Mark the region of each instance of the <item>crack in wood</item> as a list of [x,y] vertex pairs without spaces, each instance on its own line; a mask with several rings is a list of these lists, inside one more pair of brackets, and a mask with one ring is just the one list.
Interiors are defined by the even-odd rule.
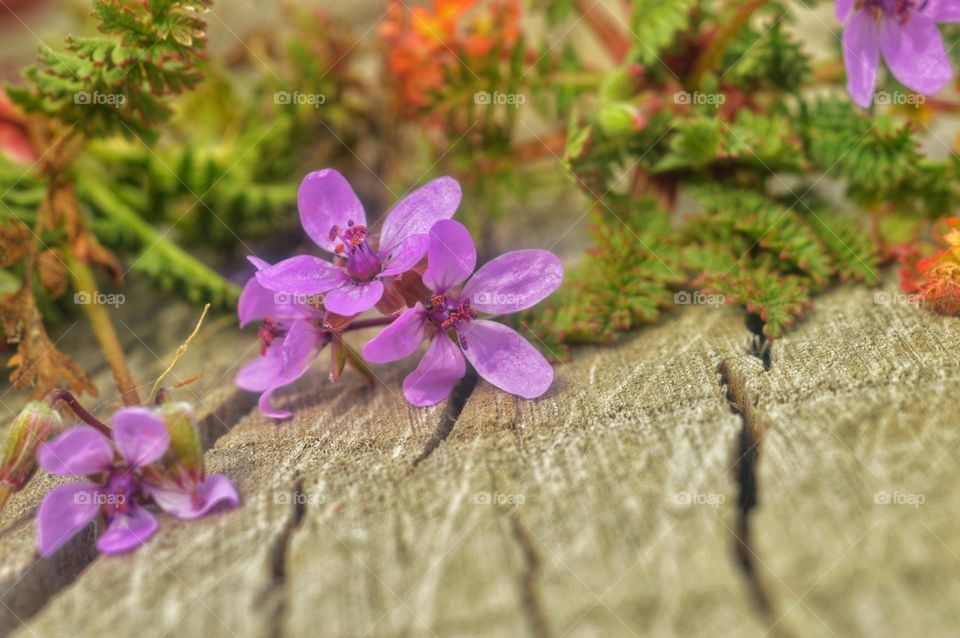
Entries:
[[542,561],[536,545],[517,515],[515,513],[508,516],[510,522],[512,537],[520,548],[524,563],[524,569],[520,576],[519,582],[521,609],[531,634],[535,638],[549,638],[553,635],[544,610],[540,594],[539,581]]
[[[21,573],[12,575],[0,585],[0,638],[6,637],[42,610],[53,596],[72,585],[86,568],[99,556],[94,544],[98,533],[97,525],[90,525],[50,558],[38,558]],[[210,449],[220,437],[228,433],[236,423],[256,406],[256,395],[236,390],[198,421],[198,429],[204,451]],[[21,520],[3,531],[4,536],[14,530],[22,530],[20,523],[27,524],[28,518]],[[8,616],[12,622],[7,622]]]
[[771,356],[772,342],[769,341],[764,333],[765,322],[758,313],[748,313],[746,316],[746,326],[752,335],[749,350],[750,354],[760,360],[765,371],[771,370]]
[[71,540],[56,554],[48,558],[37,557],[21,574],[13,574],[0,584],[0,638],[4,638],[22,626],[26,628],[26,622],[43,609],[51,597],[74,582],[88,565],[93,561],[97,554],[95,547],[96,525],[91,525]]
[[452,391],[443,414],[435,430],[425,445],[420,455],[414,460],[413,465],[415,467],[428,458],[451,433],[470,396],[476,387],[479,377],[473,367],[468,367],[467,373],[457,384]]
[[768,633],[773,636],[790,636],[789,632],[778,626],[780,616],[757,569],[758,551],[754,545],[751,521],[753,511],[759,505],[760,489],[757,469],[760,461],[763,434],[769,425],[749,396],[746,385],[733,368],[730,360],[724,360],[717,368],[731,411],[742,420],[742,428],[733,452],[734,457],[731,470],[738,487],[738,491],[735,527],[732,531],[734,555],[737,564],[744,577],[753,606],[768,625]]
[[290,495],[291,513],[269,550],[271,582],[262,598],[267,608],[266,612],[269,616],[267,638],[282,638],[284,634],[284,619],[287,608],[287,561],[292,537],[305,518],[307,507],[307,498],[303,491],[304,481],[302,477],[296,475]]

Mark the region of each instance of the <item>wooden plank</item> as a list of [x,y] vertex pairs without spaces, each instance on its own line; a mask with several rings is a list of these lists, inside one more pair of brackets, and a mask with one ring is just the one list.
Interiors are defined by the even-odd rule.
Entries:
[[[4,558],[0,566],[0,636],[6,636],[45,604],[48,598],[69,584],[97,556],[92,544],[96,530],[88,530],[52,559],[40,559],[35,552],[35,510],[44,495],[63,480],[40,471],[25,489],[12,497],[0,517],[0,553]],[[205,440],[209,442],[224,432],[254,405],[254,397],[236,391],[232,383],[237,361],[222,356],[222,352],[241,353],[243,357],[256,354],[256,341],[238,336],[232,321],[214,320],[197,338],[193,347],[169,376],[165,385],[171,386],[207,369],[202,378],[176,391],[176,397],[194,404]],[[170,328],[161,334],[135,335],[129,330],[123,340],[138,342],[137,355],[131,358],[131,367],[137,380],[141,381],[140,393],[145,397],[154,381],[172,359],[173,350],[192,328],[200,314],[185,305],[174,305],[157,310],[154,318]],[[103,395],[98,399],[83,399],[93,412],[106,419],[117,401],[108,370],[102,367],[94,378]],[[134,320],[128,314],[119,322],[121,328]],[[9,420],[0,429],[0,436],[5,440]],[[22,403],[22,397],[6,398],[8,403]]]
[[775,345],[772,370],[766,374],[752,361],[742,358],[729,364],[735,387],[761,440],[757,475],[760,504],[752,518],[751,550],[759,582],[772,604],[765,624],[776,634],[803,636],[953,636],[960,622],[955,602],[960,596],[960,486],[955,479],[960,453],[956,401],[960,367],[960,322],[889,300],[901,299],[892,281],[881,291],[845,286],[823,297],[807,322]]
[[161,533],[145,549],[126,557],[99,557],[14,635],[64,635],[82,627],[84,634],[244,636],[283,635],[362,636],[437,635],[762,635],[731,556],[730,509],[735,487],[729,469],[740,420],[728,411],[715,369],[721,359],[744,348],[740,316],[725,309],[693,308],[610,349],[585,349],[557,370],[556,388],[538,402],[517,401],[480,382],[449,438],[424,461],[414,467],[444,408],[410,409],[396,391],[410,363],[376,370],[391,389],[369,390],[352,374],[336,386],[312,380],[286,399],[298,416],[279,426],[253,413],[220,439],[208,454],[209,469],[230,474],[245,497],[242,509],[188,524],[164,518]]

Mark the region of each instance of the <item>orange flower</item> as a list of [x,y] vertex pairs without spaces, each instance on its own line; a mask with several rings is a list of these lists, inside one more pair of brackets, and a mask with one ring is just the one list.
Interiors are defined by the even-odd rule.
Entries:
[[943,220],[948,229],[943,238],[947,247],[930,257],[918,260],[901,270],[901,286],[908,292],[916,292],[931,309],[938,313],[946,315],[960,315],[960,218],[948,218]]
[[489,64],[489,57],[498,51],[505,53],[519,40],[520,0],[491,0],[478,9],[479,0],[434,0],[429,8],[417,7],[407,10],[402,2],[395,0],[387,7],[387,15],[379,30],[386,47],[386,66],[406,114],[411,114],[430,103],[431,97],[443,89],[445,79],[463,65],[475,70]]

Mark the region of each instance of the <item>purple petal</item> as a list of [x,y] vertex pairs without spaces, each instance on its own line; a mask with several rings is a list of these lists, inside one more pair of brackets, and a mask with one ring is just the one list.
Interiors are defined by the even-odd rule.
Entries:
[[328,310],[343,316],[352,316],[373,308],[383,295],[384,289],[383,283],[379,279],[364,283],[345,283],[340,287],[330,291],[324,297],[324,307]]
[[275,265],[257,272],[256,277],[259,283],[267,289],[294,295],[312,295],[324,293],[342,284],[347,278],[343,272],[331,263],[313,256],[301,255],[279,262]]
[[418,235],[426,235],[434,224],[438,221],[451,218],[459,206],[462,194],[459,183],[451,177],[441,177],[430,182],[409,194],[396,204],[385,218],[380,236],[381,254],[388,254],[410,237]]
[[265,354],[257,357],[246,363],[237,374],[235,380],[236,385],[242,389],[253,392],[261,392],[272,386],[280,376],[280,372],[283,366],[282,347],[282,342],[274,342]]
[[126,407],[115,412],[112,421],[113,436],[116,447],[127,462],[132,466],[144,466],[158,460],[165,454],[170,442],[169,435],[162,419],[151,411],[141,407]]
[[329,239],[331,230],[335,225],[344,230],[350,220],[359,225],[366,225],[366,216],[362,205],[347,181],[338,171],[329,168],[307,174],[302,182],[298,192],[298,201],[301,223],[305,231],[317,245],[332,253],[341,241]]
[[256,270],[261,270],[270,267],[270,265],[268,262],[253,255],[248,255],[247,259],[251,264],[255,266]]
[[144,485],[145,490],[151,495],[158,506],[166,512],[182,519],[192,520],[202,516],[221,503],[231,507],[239,506],[239,496],[234,486],[226,476],[219,474],[214,474],[206,477],[202,483],[191,490],[185,490],[165,489],[150,485]]
[[393,249],[391,253],[387,254],[380,252],[380,256],[384,266],[380,273],[381,277],[401,274],[412,268],[423,258],[427,251],[428,239],[426,235],[415,235],[406,240]]
[[98,540],[96,546],[101,553],[113,555],[125,553],[147,542],[159,528],[155,517],[143,507],[133,506],[124,514],[116,514],[110,522],[106,530]]
[[855,0],[838,0],[836,6],[836,12],[838,19],[841,23],[845,22],[850,13],[853,8]]
[[436,223],[429,232],[428,263],[422,278],[425,285],[436,292],[441,293],[453,286],[459,285],[469,277],[476,265],[476,249],[469,232],[463,224],[452,220],[444,220]]
[[879,61],[879,34],[868,11],[857,11],[844,30],[843,37],[844,61],[848,78],[848,91],[856,104],[864,108],[869,108],[876,85]]
[[466,347],[464,354],[482,378],[499,388],[513,394],[530,399],[541,396],[551,385],[553,378],[553,369],[543,356],[519,334],[505,325],[485,320],[474,320],[462,332],[466,339]]
[[481,312],[495,315],[512,313],[529,308],[550,295],[562,282],[564,271],[561,261],[549,251],[531,249],[510,252],[493,259],[478,270],[463,288],[462,298],[469,300],[472,307]]
[[893,75],[904,85],[922,94],[936,93],[950,81],[953,74],[951,62],[945,50],[939,30],[932,19],[915,11],[904,25],[889,19],[882,24],[880,42],[884,58]]
[[258,403],[258,408],[265,416],[276,419],[286,419],[292,416],[292,412],[274,407],[272,403],[272,396],[275,391],[293,382],[293,380],[282,380],[267,388],[260,396]]
[[40,448],[37,455],[38,464],[49,472],[57,475],[75,476],[90,475],[113,468],[113,450],[108,438],[87,425],[70,429]]
[[937,23],[951,23],[960,22],[960,3],[955,0],[927,0],[926,4],[920,12],[930,18]]
[[[271,403],[274,391],[293,383],[305,374],[321,351],[316,347],[320,342],[306,331],[307,327],[296,329],[300,336],[294,333],[293,341],[287,347],[287,340],[291,338],[289,332],[282,343],[273,343],[265,355],[246,364],[237,377],[237,384],[243,389],[262,392],[258,402],[259,408],[264,415],[278,419],[288,418],[292,413],[274,408]],[[310,349],[304,347],[311,343]],[[306,349],[305,358],[302,352]]]
[[372,363],[385,363],[402,359],[414,353],[423,339],[426,320],[426,313],[419,303],[416,308],[407,309],[363,347],[363,358]]
[[459,349],[445,333],[436,335],[416,369],[407,376],[403,383],[403,392],[406,399],[415,406],[424,407],[436,404],[448,397],[455,384],[464,376],[466,369],[464,358]]
[[321,333],[307,321],[298,320],[293,322],[289,331],[284,338],[281,348],[282,365],[279,373],[283,378],[298,379],[313,360],[310,356],[321,340]]
[[79,482],[59,486],[50,491],[43,500],[37,512],[38,549],[42,556],[49,557],[91,522],[99,510],[99,506],[96,496],[100,486],[85,482]]
[[257,281],[256,276],[251,276],[241,293],[237,308],[241,328],[253,321],[259,321],[270,314],[274,306],[274,298],[277,293],[265,288]]

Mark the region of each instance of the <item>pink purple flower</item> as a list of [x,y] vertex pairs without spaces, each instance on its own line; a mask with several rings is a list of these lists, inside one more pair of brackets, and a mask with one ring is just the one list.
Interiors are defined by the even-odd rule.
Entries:
[[[117,554],[132,550],[150,539],[158,528],[157,519],[146,507],[158,486],[152,485],[146,476],[147,470],[164,456],[170,444],[170,438],[163,420],[153,411],[140,407],[118,409],[112,420],[112,441],[92,427],[82,426],[68,430],[41,448],[38,454],[39,465],[55,475],[86,476],[88,480],[60,485],[47,494],[38,511],[38,549],[44,557],[50,556],[100,514],[105,518],[106,527],[96,546],[102,553]],[[197,494],[192,495],[187,509],[171,508],[166,511],[182,518],[196,518],[221,502],[236,506],[240,500],[226,476],[209,475]],[[155,500],[163,509],[168,500],[165,493]]]
[[[323,311],[308,303],[303,296],[266,289],[254,275],[248,282],[242,291],[238,306],[241,328],[253,321],[261,321],[259,332],[261,347],[259,356],[244,365],[236,376],[236,384],[243,389],[260,393],[259,408],[265,415],[275,418],[288,418],[292,413],[272,407],[273,391],[292,383],[303,376],[330,339],[329,333],[323,329]],[[261,273],[271,266],[263,261],[251,256],[251,261]]]
[[460,203],[461,191],[458,183],[450,177],[440,177],[406,196],[385,217],[379,238],[372,234],[367,224],[364,208],[345,178],[337,170],[325,169],[307,175],[300,186],[298,200],[301,222],[305,231],[320,248],[334,255],[334,262],[307,255],[293,257],[258,271],[256,277],[265,289],[297,295],[324,295],[324,305],[327,310],[343,316],[352,316],[373,308],[384,296],[384,282],[412,268],[425,255],[428,232],[435,222],[452,217]]
[[531,307],[552,293],[562,282],[563,268],[557,256],[542,250],[520,250],[500,255],[473,273],[477,259],[475,246],[466,228],[458,222],[446,220],[436,223],[429,232],[426,269],[422,281],[434,293],[430,299],[404,312],[364,347],[364,359],[373,363],[384,363],[401,359],[413,354],[426,336],[430,344],[416,369],[403,382],[404,395],[414,406],[434,405],[447,397],[455,384],[466,372],[465,357],[483,378],[498,388],[525,398],[539,398],[553,381],[553,369],[542,355],[518,333],[503,324],[481,318],[481,314],[493,316],[516,312]]
[[870,105],[875,89],[881,53],[889,69],[900,83],[913,90],[923,94],[935,93],[951,80],[953,69],[936,24],[960,22],[960,3],[956,0],[838,0],[836,7],[838,18],[846,24],[843,36],[844,59],[848,77],[848,90],[856,103],[865,108]]

